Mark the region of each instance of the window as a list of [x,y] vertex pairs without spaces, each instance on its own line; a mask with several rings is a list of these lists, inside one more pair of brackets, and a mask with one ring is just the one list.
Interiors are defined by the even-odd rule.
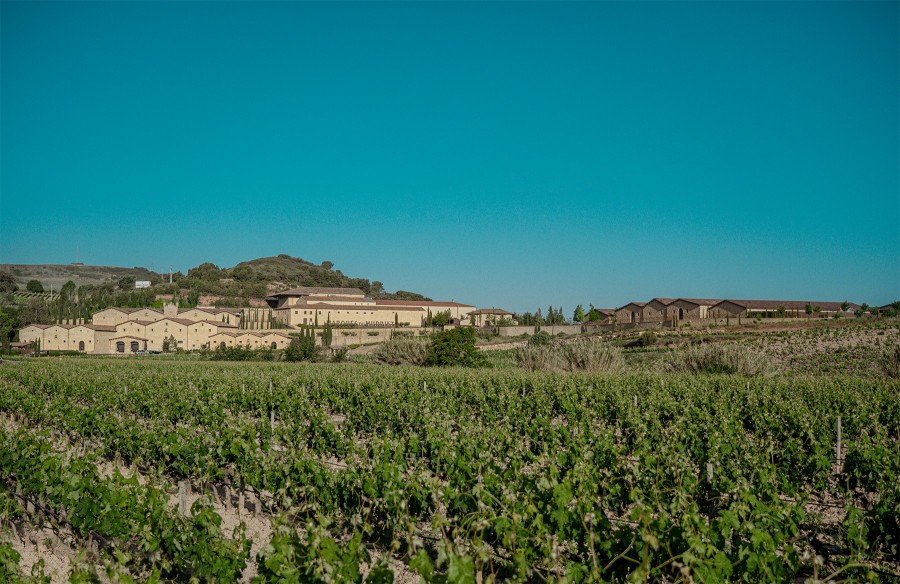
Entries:
[[139,350],[139,343],[136,341],[132,341],[131,340],[130,347],[131,352],[135,352]]
[[80,351],[84,351],[85,349],[85,345],[84,341],[80,341],[78,346],[78,350]]
[[120,353],[124,353],[125,347],[125,345],[123,341],[118,341],[116,344],[116,351]]
[[272,343],[271,341],[271,349],[273,349],[273,350],[277,348],[277,344],[274,340]]

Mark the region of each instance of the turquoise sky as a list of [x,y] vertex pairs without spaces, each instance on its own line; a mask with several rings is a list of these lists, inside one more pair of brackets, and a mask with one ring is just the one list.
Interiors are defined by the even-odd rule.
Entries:
[[577,303],[611,306],[662,296],[837,300],[883,303],[900,298],[900,11],[898,2],[297,3],[283,2],[2,2],[0,34],[0,263],[66,263],[78,260],[91,264],[188,268],[207,260],[228,268],[241,260],[284,253],[314,261],[332,260],[345,274],[382,280],[388,290],[411,289],[438,298],[522,310],[561,304],[569,314]]

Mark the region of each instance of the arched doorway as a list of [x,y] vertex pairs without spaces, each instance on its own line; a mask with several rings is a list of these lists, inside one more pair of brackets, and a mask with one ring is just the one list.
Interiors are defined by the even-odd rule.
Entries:
[[684,316],[684,312],[683,308],[679,308],[678,312],[679,316],[678,315],[679,320],[683,320]]
[[78,349],[80,352],[84,352],[85,348],[85,344],[84,341],[79,341],[78,348]]
[[118,341],[116,344],[116,351],[119,353],[124,353],[125,347],[125,343],[122,341]]
[[273,341],[272,343],[271,341],[271,349],[277,349],[277,342]]
[[635,312],[631,312],[631,323],[635,323],[636,321],[636,314]]
[[139,342],[137,341],[131,341],[130,346],[131,353],[132,352],[137,352],[139,349]]

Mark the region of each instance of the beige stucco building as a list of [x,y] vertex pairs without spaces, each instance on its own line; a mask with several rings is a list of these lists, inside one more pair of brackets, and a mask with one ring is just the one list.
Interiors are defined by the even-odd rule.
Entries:
[[399,326],[416,328],[426,326],[429,312],[434,315],[440,312],[449,312],[452,320],[461,321],[475,310],[474,306],[453,302],[390,300],[374,300],[367,297],[360,289],[350,288],[299,287],[271,295],[267,299],[277,321],[291,326],[312,325],[322,326],[327,322],[336,325],[344,325],[374,327],[388,327]]
[[[42,350],[76,351],[95,354],[124,354],[142,351],[162,351],[164,346],[170,349],[195,350],[220,346],[236,346],[285,348],[292,338],[283,330],[249,330],[240,327],[248,325],[243,309],[202,307],[179,309],[171,303],[161,308],[107,308],[94,313],[91,324],[73,325],[29,325],[20,329],[21,342],[39,344]],[[288,290],[268,297],[274,321],[289,329],[303,325],[344,325],[364,327],[424,327],[429,314],[448,312],[452,321],[461,322],[475,310],[474,306],[453,302],[390,300],[374,300],[366,297],[360,289],[307,287]]]

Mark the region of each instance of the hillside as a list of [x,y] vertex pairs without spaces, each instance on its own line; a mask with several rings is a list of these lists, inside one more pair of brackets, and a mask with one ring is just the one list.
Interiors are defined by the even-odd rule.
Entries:
[[[224,305],[232,300],[242,305],[251,299],[261,299],[273,291],[302,286],[351,287],[360,289],[374,298],[397,299],[427,299],[420,294],[401,290],[392,293],[386,292],[381,281],[350,277],[333,268],[333,263],[325,261],[318,265],[296,257],[283,254],[276,256],[259,258],[239,263],[231,268],[222,268],[207,262],[188,270],[187,274],[175,273],[173,286],[167,285],[169,274],[159,274],[142,267],[133,268],[71,264],[0,264],[0,271],[11,274],[22,292],[30,280],[38,280],[46,290],[58,290],[69,280],[77,286],[117,287],[123,279],[150,280],[154,286],[147,292],[173,294],[178,290],[193,291],[206,296],[220,297]],[[120,288],[125,292],[132,284],[122,284]]]
[[367,295],[377,298],[410,299],[426,299],[422,295],[412,292],[400,290],[391,294],[384,290],[383,283],[377,280],[371,281],[365,278],[355,278],[344,275],[340,270],[334,270],[332,263],[327,261],[317,265],[302,259],[283,254],[276,256],[260,258],[239,263],[229,270],[223,270],[230,277],[240,281],[265,281],[270,291],[301,286],[347,287],[362,289]]
[[51,286],[57,291],[67,282],[72,280],[77,286],[88,285],[99,285],[118,282],[122,277],[132,277],[136,280],[145,280],[158,281],[160,276],[143,267],[136,267],[130,268],[106,266],[91,266],[80,264],[0,264],[0,271],[4,271],[13,275],[20,289],[24,289],[29,280],[39,280],[48,291]]

